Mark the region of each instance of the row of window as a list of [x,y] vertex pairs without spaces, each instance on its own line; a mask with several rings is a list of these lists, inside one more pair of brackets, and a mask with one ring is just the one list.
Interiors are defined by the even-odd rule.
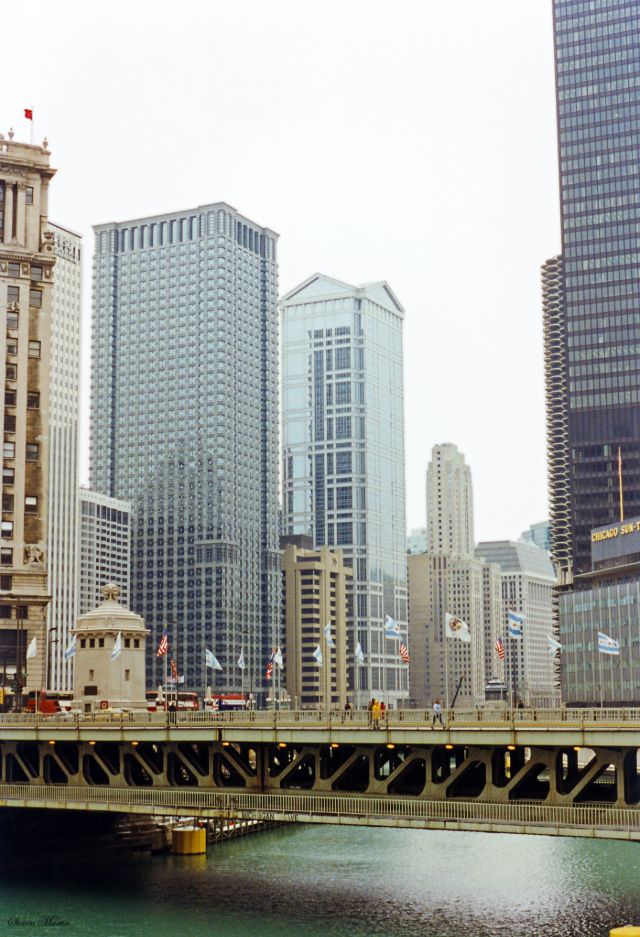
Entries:
[[[41,342],[37,340],[29,340],[28,345],[28,357],[33,358],[40,358],[41,354]],[[6,348],[8,355],[18,355],[18,339],[12,337],[7,339]]]
[[[39,458],[39,444],[33,443],[26,443],[25,450],[25,457],[27,461],[37,461]],[[15,459],[15,443],[11,441],[3,441],[3,459]]]

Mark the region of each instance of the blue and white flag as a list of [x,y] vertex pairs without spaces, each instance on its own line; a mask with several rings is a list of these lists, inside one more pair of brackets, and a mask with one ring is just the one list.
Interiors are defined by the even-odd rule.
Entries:
[[122,651],[122,634],[123,633],[119,632],[115,640],[113,648],[111,654],[110,659],[114,660],[119,657]]
[[602,653],[613,655],[620,655],[620,645],[618,641],[599,631],[597,632],[598,638],[598,651]]
[[399,624],[389,615],[385,615],[385,637],[391,639],[400,639],[401,637]]
[[327,644],[329,648],[335,648],[335,643],[331,635],[331,624],[329,621],[324,628],[324,634]]
[[511,610],[507,610],[508,637],[520,640],[523,636],[523,627],[525,620],[524,616]]
[[63,656],[65,660],[70,660],[76,653],[76,636],[73,636],[72,640],[68,646],[65,650]]
[[313,656],[319,666],[321,666],[323,662],[323,658],[322,651],[319,644],[314,651]]
[[365,657],[362,648],[361,643],[357,642],[355,649],[355,659],[358,664],[363,665],[365,661]]
[[273,658],[273,662],[277,665],[279,669],[283,669],[283,657],[282,652],[280,647],[277,647],[274,653]]
[[241,650],[240,655],[237,662],[237,665],[239,669],[244,670],[245,668],[245,663],[244,654],[243,650]]
[[547,635],[547,639],[549,654],[553,656],[559,651],[562,651],[562,644],[550,635]]
[[216,657],[209,649],[205,648],[205,657],[206,667],[216,670],[221,671],[224,669]]

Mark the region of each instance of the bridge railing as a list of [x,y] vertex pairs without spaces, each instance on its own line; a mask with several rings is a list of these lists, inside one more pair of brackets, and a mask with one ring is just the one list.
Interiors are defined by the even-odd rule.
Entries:
[[206,815],[207,811],[216,812],[226,816],[249,815],[259,818],[303,820],[307,817],[331,817],[337,819],[395,823],[399,820],[470,824],[577,829],[604,829],[640,835],[640,813],[637,809],[621,808],[611,805],[575,805],[557,806],[534,803],[492,803],[473,801],[437,801],[409,798],[302,792],[298,791],[270,793],[227,792],[189,788],[132,788],[20,784],[0,783],[0,800],[9,806],[33,806],[44,802],[48,807],[96,804],[101,809],[130,809],[174,815],[176,811],[192,811],[191,815]]
[[[45,726],[70,727],[186,727],[231,725],[277,729],[309,728],[408,729],[441,729],[439,721],[433,726],[433,715],[431,710],[412,709],[408,710],[387,710],[384,715],[376,718],[366,710],[335,711],[301,710],[277,710],[214,712],[206,711],[169,713],[140,711],[124,712],[96,712],[87,714],[0,713],[0,728]],[[528,726],[552,727],[557,726],[582,728],[601,725],[625,727],[640,726],[640,708],[608,708],[504,709],[484,707],[471,710],[451,710],[443,712],[442,729],[502,727],[515,730]]]

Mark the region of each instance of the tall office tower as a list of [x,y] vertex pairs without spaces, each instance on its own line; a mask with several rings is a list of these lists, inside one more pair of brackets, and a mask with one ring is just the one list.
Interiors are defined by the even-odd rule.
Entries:
[[[514,698],[532,706],[556,704],[561,700],[554,671],[554,659],[550,655],[547,637],[552,631],[552,598],[555,577],[548,553],[533,544],[509,541],[479,542],[475,554],[488,563],[497,564],[501,570],[503,611],[499,634],[505,645],[505,681]],[[523,635],[521,639],[507,637],[507,613],[509,609],[524,616]]]
[[543,521],[538,523],[530,525],[528,529],[521,534],[520,540],[527,543],[531,543],[544,550],[550,553],[551,545],[550,535],[551,536],[550,521]]
[[[353,616],[349,631],[350,684],[356,705],[364,705],[373,694],[395,705],[408,696],[408,669],[399,655],[399,640],[384,638],[385,614],[396,620],[406,641],[406,571],[402,327],[404,311],[386,282],[355,287],[322,275],[314,275],[286,295],[282,300],[284,533],[311,535],[315,547],[341,546],[347,565],[353,568]],[[353,657],[358,641],[366,657],[361,664]],[[312,658],[303,665],[313,666]]]
[[[620,519],[617,461],[620,446],[624,480],[624,511],[629,516],[640,515],[640,287],[637,240],[640,229],[640,177],[637,172],[640,143],[640,36],[637,0],[554,0],[554,19],[562,240],[562,262],[550,261],[544,267],[545,290],[549,291],[552,277],[561,277],[561,287],[553,285],[557,334],[546,349],[547,356],[558,355],[560,368],[555,375],[547,371],[547,397],[551,380],[567,420],[566,466],[559,465],[560,481],[556,483],[553,459],[550,464],[552,524],[563,526],[565,513],[570,517],[571,554],[563,558],[563,540],[553,546],[556,563],[567,562],[574,575],[589,570],[591,529]],[[548,441],[553,451],[556,435],[552,432]],[[550,423],[556,418],[549,401]]]
[[[14,142],[11,131],[8,140],[0,136],[0,301],[5,355],[2,513],[0,557],[0,588],[3,592],[0,607],[0,653],[4,672],[18,674],[14,682],[25,686],[38,689],[46,684],[46,606],[48,602],[46,542],[47,538],[50,332],[55,255],[54,236],[48,225],[48,185],[55,171],[50,166],[46,140],[41,147]],[[27,657],[27,649],[35,637],[36,655]]]
[[473,495],[470,469],[464,458],[455,445],[448,443],[444,443],[432,447],[432,459],[428,467],[426,480],[427,524],[428,533],[427,537],[430,552],[444,555],[473,556],[474,545]]
[[[493,668],[487,672],[500,618],[500,573],[496,565],[488,565],[474,556],[473,529],[473,499],[471,473],[462,455],[452,443],[433,446],[426,482],[428,546],[426,554],[408,557],[409,579],[409,631],[412,647],[411,674],[412,697],[417,706],[429,706],[437,697],[447,705],[452,703],[457,691],[457,705],[477,705],[484,701],[486,680],[495,673]],[[446,614],[461,618],[469,627],[471,641],[467,642],[446,635]]]
[[427,549],[427,531],[425,526],[421,528],[413,528],[406,537],[406,548],[408,554],[418,554],[425,553]]
[[[246,675],[254,689],[264,688],[264,660],[278,642],[281,582],[278,536],[278,386],[277,235],[247,219],[225,203],[215,203],[186,211],[96,227],[91,453],[91,488],[132,502],[132,607],[150,627],[147,680],[152,687],[160,682],[162,668],[153,651],[167,627],[171,651],[187,687],[201,692],[207,685],[223,692],[240,690],[243,675],[236,663],[243,649]],[[205,667],[205,647],[214,652],[224,669],[212,672]]]
[[103,600],[102,589],[109,584],[116,584],[120,591],[119,603],[129,608],[130,593],[131,537],[131,504],[81,487],[79,492],[79,510],[80,520],[79,537],[80,557],[78,573],[78,614],[85,614],[100,605]]
[[[349,609],[347,582],[351,579],[351,570],[345,566],[341,550],[324,546],[314,551],[311,539],[303,536],[282,537],[282,558],[285,629],[284,659],[287,691],[295,708],[343,709],[347,699],[347,625]],[[274,666],[274,677],[279,675]]]
[[78,429],[79,407],[81,300],[81,237],[51,222],[48,229],[53,233],[56,262],[51,325],[51,361],[49,397],[49,464],[48,561],[50,602],[47,612],[49,659],[48,686],[58,690],[73,690],[72,660],[64,661],[64,651],[70,640],[70,629],[75,626],[78,613],[77,586],[78,560]]

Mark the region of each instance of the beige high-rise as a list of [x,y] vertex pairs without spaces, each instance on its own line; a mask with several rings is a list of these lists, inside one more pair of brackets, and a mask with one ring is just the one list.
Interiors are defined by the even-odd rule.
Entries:
[[[2,672],[11,675],[26,672],[26,690],[46,686],[46,639],[45,614],[48,601],[46,542],[47,537],[49,357],[55,237],[48,227],[48,184],[55,171],[50,166],[46,140],[41,147],[14,142],[12,132],[7,140],[0,134],[0,307],[5,340],[2,344],[4,359],[3,407],[4,411],[2,517],[0,556],[0,647]],[[27,650],[31,644],[31,656],[27,660]]]
[[[342,551],[324,546],[314,550],[289,542],[284,548],[282,556],[285,608],[285,667],[287,691],[294,706],[304,708],[343,708],[347,698],[347,581],[353,573],[344,565]],[[329,623],[330,627],[329,635],[334,647],[330,645],[324,630]],[[323,658],[321,663],[313,656],[318,647]]]

